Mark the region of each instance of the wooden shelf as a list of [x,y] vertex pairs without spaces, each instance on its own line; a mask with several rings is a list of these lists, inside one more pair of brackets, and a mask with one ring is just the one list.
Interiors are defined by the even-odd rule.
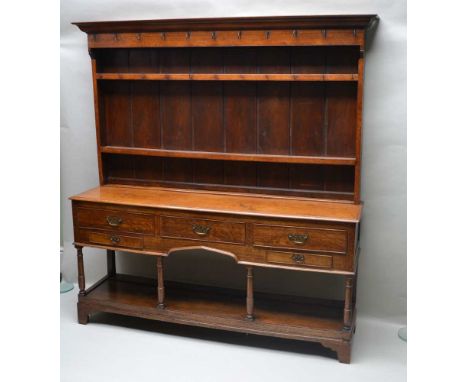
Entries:
[[224,153],[216,152],[191,151],[159,149],[137,148],[114,146],[101,146],[101,153],[128,155],[154,156],[159,157],[182,158],[198,159],[219,160],[240,161],[257,162],[280,163],[303,164],[341,165],[356,165],[356,159],[352,157],[336,157],[314,156],[301,156],[279,155],[257,154]]
[[319,81],[358,81],[358,74],[271,74],[214,74],[206,73],[194,74],[184,73],[180,74],[160,73],[96,73],[96,79],[101,80],[155,80],[159,81],[164,80],[177,80],[184,81],[188,80],[203,81]]
[[89,288],[85,296],[79,296],[79,305],[92,305],[95,310],[127,315],[142,316],[151,319],[218,329],[231,330],[240,332],[313,341],[322,340],[325,333],[328,340],[339,340],[351,334],[342,331],[343,301],[321,300],[299,297],[271,295],[263,293],[255,293],[255,321],[245,321],[245,292],[230,289],[200,286],[170,282],[165,283],[165,309],[158,309],[155,280],[123,275],[103,280],[100,284]]

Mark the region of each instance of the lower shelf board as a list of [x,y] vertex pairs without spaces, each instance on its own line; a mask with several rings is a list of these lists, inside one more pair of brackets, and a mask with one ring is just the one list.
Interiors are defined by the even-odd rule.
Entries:
[[302,297],[275,295],[258,292],[254,294],[254,321],[246,320],[245,292],[236,290],[170,282],[165,282],[165,309],[157,308],[156,281],[127,275],[117,275],[106,279],[88,289],[86,295],[79,296],[78,311],[80,323],[88,323],[89,315],[95,312],[106,312],[176,323],[232,331],[322,343],[325,346],[337,351],[340,361],[346,362],[347,355],[340,359],[340,349],[344,346],[348,351],[355,324],[350,330],[343,330],[343,301],[313,299]]

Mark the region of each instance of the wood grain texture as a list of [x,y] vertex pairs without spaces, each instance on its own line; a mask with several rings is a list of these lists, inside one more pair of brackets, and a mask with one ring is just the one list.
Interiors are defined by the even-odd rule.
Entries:
[[84,201],[114,205],[135,206],[180,210],[213,212],[239,214],[251,216],[263,216],[348,222],[359,222],[362,206],[358,204],[315,201],[310,199],[282,198],[280,203],[274,203],[279,200],[274,197],[208,192],[192,190],[184,190],[130,186],[104,185],[69,198],[75,201]]
[[87,323],[90,314],[99,311],[128,315],[169,322],[262,335],[323,343],[323,345],[336,351],[340,361],[349,362],[349,349],[351,333],[342,331],[342,302],[338,301],[300,298],[295,296],[286,296],[255,293],[255,321],[245,320],[245,296],[238,291],[218,288],[210,288],[178,283],[167,283],[165,302],[165,309],[156,309],[155,284],[154,280],[142,279],[118,274],[115,279],[106,280],[87,295],[79,298],[78,315],[84,318],[79,323]]
[[76,22],[72,23],[88,34],[101,33],[131,32],[156,31],[205,30],[209,29],[216,30],[243,29],[254,28],[262,30],[289,28],[294,27],[300,29],[314,28],[319,30],[325,28],[335,28],[366,29],[379,18],[376,14],[355,14],[351,15],[335,15],[281,16],[243,17],[215,18],[164,19],[154,20],[108,21]]
[[[102,311],[191,325],[316,342],[335,351],[340,362],[349,363],[356,318],[356,282],[358,262],[358,231],[362,207],[360,200],[363,80],[366,29],[378,19],[375,15],[347,15],[131,21],[76,23],[87,35],[92,67],[100,187],[72,197],[75,243],[77,251],[79,291],[78,322],[87,325],[92,313]],[[247,274],[246,289],[241,291],[183,285],[164,281],[164,258],[182,250],[205,250],[231,258],[233,266],[245,266]],[[345,276],[344,301],[313,301],[299,297],[266,295],[254,291],[253,266]],[[155,256],[157,281],[116,274],[115,250]],[[107,250],[107,274],[90,288],[85,288],[83,250],[85,246]]]

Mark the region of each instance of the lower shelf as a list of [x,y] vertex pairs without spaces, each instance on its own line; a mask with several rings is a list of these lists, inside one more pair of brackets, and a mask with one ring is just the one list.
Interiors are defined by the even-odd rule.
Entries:
[[[241,291],[219,288],[168,282],[165,283],[166,294],[164,310],[157,308],[156,286],[154,280],[122,275],[106,279],[98,285],[89,288],[86,296],[79,296],[78,306],[80,323],[87,323],[89,315],[94,312],[108,312],[169,322],[261,335],[317,342],[338,352],[338,358],[343,362],[349,362],[349,348],[354,328],[354,324],[350,331],[343,330],[343,301],[321,300],[299,297],[255,293],[255,318],[252,322],[245,319],[245,294]],[[340,359],[340,350],[343,354]]]

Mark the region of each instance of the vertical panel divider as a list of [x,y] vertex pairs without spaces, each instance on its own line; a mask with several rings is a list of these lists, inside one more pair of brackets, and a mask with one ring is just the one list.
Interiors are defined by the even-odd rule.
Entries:
[[364,70],[364,47],[360,46],[360,52],[358,62],[358,74],[357,93],[356,116],[356,137],[355,156],[356,160],[355,165],[354,188],[354,200],[357,204],[360,200],[360,190],[361,168],[361,147],[362,125],[362,110]]
[[89,54],[91,58],[92,70],[93,91],[94,99],[95,121],[96,130],[97,150],[98,168],[100,185],[104,185],[104,178],[102,162],[102,155],[101,148],[102,144],[101,139],[101,127],[100,114],[99,112],[101,108],[99,95],[98,84],[96,76],[97,69],[96,54],[94,50],[90,49]]
[[[194,84],[192,80],[187,83],[189,84],[190,104],[190,114],[191,136],[191,145],[193,151],[195,148],[195,127],[193,121],[193,88]],[[192,64],[193,52],[193,48],[190,48],[188,52],[189,56],[188,63],[188,73],[192,75]],[[193,182],[195,178],[195,174],[196,170],[195,168],[194,161],[190,159],[191,177]]]
[[[289,134],[289,155],[292,155],[292,82],[288,82],[289,112],[288,126]],[[288,188],[291,189],[292,185],[291,166],[292,165],[288,164]],[[289,71],[290,75],[293,71],[292,68],[292,47],[289,47]]]
[[[323,155],[326,155],[328,150],[327,148],[328,144],[328,86],[327,82],[324,82],[323,88],[324,96],[324,112],[323,119],[323,149],[322,151]],[[328,71],[328,51],[326,48],[324,51],[324,67],[323,69],[326,74]]]

